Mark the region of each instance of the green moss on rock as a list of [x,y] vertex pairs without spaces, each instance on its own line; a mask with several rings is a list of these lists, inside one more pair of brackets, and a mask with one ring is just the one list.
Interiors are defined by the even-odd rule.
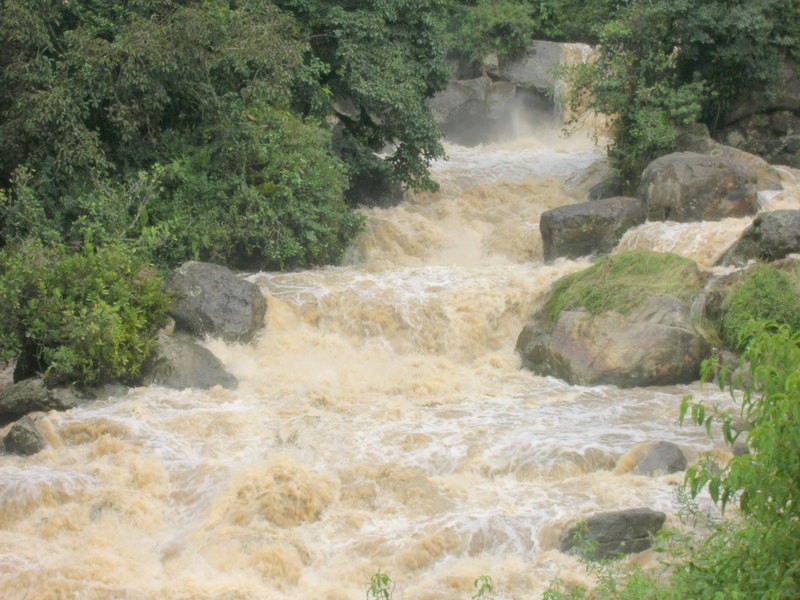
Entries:
[[675,254],[661,253],[645,250],[631,250],[602,258],[590,268],[564,277],[556,282],[544,306],[544,316],[551,325],[562,311],[584,309],[593,315],[611,311],[626,315],[656,295],[669,294],[684,300],[703,289],[705,278],[693,261]]
[[800,330],[800,265],[796,264],[785,269],[770,265],[761,265],[747,273],[741,281],[737,283],[723,304],[722,331],[723,340],[728,345],[738,350],[744,350],[749,340],[746,331],[746,326],[751,320],[770,321],[791,326],[795,330]]

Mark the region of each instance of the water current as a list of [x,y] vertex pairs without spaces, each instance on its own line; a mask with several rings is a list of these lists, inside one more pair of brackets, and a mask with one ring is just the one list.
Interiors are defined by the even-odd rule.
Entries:
[[[626,472],[624,455],[641,442],[664,439],[678,443],[690,458],[713,446],[702,431],[678,425],[678,406],[686,393],[715,399],[713,386],[682,386],[623,390],[608,386],[577,387],[524,371],[513,350],[516,336],[554,279],[589,265],[587,259],[544,265],[537,222],[543,210],[584,199],[587,187],[608,173],[604,155],[586,140],[539,136],[496,145],[448,148],[449,160],[433,165],[440,192],[411,195],[399,207],[366,210],[367,229],[350,250],[344,266],[299,272],[250,274],[269,300],[266,328],[251,346],[204,342],[240,381],[238,390],[176,391],[154,387],[132,389],[124,396],[40,417],[51,447],[28,459],[0,454],[0,599],[260,600],[364,598],[369,578],[379,570],[395,580],[395,599],[470,598],[478,575],[491,575],[499,598],[539,598],[553,576],[579,582],[587,580],[581,564],[557,550],[557,537],[568,521],[600,511],[646,506],[674,515],[680,508],[674,493],[681,476],[645,477]],[[682,252],[708,268],[751,220],[733,220],[693,225],[646,224],[629,233],[620,245]]]

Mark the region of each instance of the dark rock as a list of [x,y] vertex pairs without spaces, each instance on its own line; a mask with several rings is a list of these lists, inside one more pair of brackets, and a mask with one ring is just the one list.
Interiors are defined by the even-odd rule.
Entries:
[[800,114],[800,63],[787,57],[782,63],[783,86],[779,92],[766,99],[762,97],[755,97],[745,94],[745,97],[733,103],[726,113],[726,123],[730,124],[743,118],[762,113],[770,113],[782,111],[791,111]]
[[25,416],[13,424],[3,440],[5,451],[9,453],[27,456],[35,454],[46,447],[46,442],[38,430],[33,420],[29,417]]
[[63,406],[58,399],[54,398],[41,379],[27,379],[0,389],[0,421],[7,423],[31,412],[37,411],[64,410]]
[[728,144],[761,157],[770,163],[787,165],[796,168],[800,168],[800,117],[791,111],[777,111],[779,112],[764,113],[748,116],[724,128],[719,134],[721,139]]
[[362,170],[352,176],[350,180],[350,185],[346,193],[348,203],[359,206],[388,208],[400,204],[404,199],[404,191],[401,183],[390,180],[385,169],[381,168],[380,163],[376,162],[374,166]]
[[596,184],[589,189],[588,194],[588,200],[593,201],[620,196],[622,196],[623,188],[623,181],[619,175],[612,175],[612,176]]
[[194,342],[190,337],[178,335],[172,336],[161,334],[159,338],[158,355],[148,377],[149,382],[175,389],[209,389],[217,385],[227,389],[235,389],[238,383],[235,377],[226,371],[224,367],[217,357],[206,348]]
[[208,335],[221,338],[227,341],[249,342],[258,330],[263,327],[266,310],[266,301],[258,286],[242,279],[229,269],[220,265],[197,262],[187,262],[170,274],[165,283],[165,289],[175,296],[169,311],[170,316],[175,319],[176,327],[195,335]]
[[616,556],[641,552],[651,547],[653,536],[662,528],[666,518],[665,513],[646,508],[638,508],[597,514],[568,529],[561,536],[561,552],[578,553],[590,560],[599,560]]
[[93,387],[81,388],[73,386],[65,386],[49,388],[41,378],[33,378],[16,383],[0,389],[0,423],[7,423],[31,412],[55,410],[61,411],[68,410],[91,401],[95,400],[124,395],[128,388],[120,383],[112,382]]
[[636,446],[619,460],[617,466],[620,471],[649,476],[657,476],[684,471],[687,467],[687,460],[683,452],[678,445],[667,441],[660,441],[656,442],[646,442]]
[[551,261],[559,257],[575,258],[588,255],[609,253],[615,248],[625,231],[645,221],[645,214],[641,201],[636,198],[624,197],[616,197],[563,206],[544,212],[541,216],[540,227],[543,243],[545,261]]
[[609,384],[624,387],[663,385],[692,382],[698,379],[702,361],[708,354],[709,346],[702,337],[691,325],[690,309],[676,297],[661,294],[652,298],[643,306],[626,316],[611,312],[593,315],[585,311],[564,311],[558,315],[551,329],[546,330],[540,323],[526,324],[518,338],[516,347],[526,366],[538,374],[555,376],[572,384],[587,385]]
[[800,253],[800,210],[779,210],[775,211],[760,213],[743,233],[739,239],[720,259],[719,264],[726,266],[746,264],[749,260],[773,261],[783,258],[792,253]]
[[755,213],[757,208],[757,187],[758,176],[754,169],[744,161],[722,156],[710,156],[689,152],[680,152],[658,158],[647,166],[642,175],[638,196],[644,201],[648,219],[684,222],[711,220],[718,220],[728,217],[740,217]]

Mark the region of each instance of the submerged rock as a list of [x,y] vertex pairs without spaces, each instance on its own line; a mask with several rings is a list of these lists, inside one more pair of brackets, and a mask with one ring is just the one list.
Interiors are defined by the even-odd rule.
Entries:
[[208,335],[229,341],[248,342],[263,327],[266,310],[266,301],[258,286],[242,279],[229,269],[223,266],[209,263],[187,262],[170,274],[165,283],[165,289],[176,296],[168,312],[175,320],[177,328],[199,336]]
[[666,518],[665,513],[646,508],[630,509],[596,514],[568,529],[561,535],[560,546],[562,552],[577,553],[590,560],[599,560],[616,556],[641,552],[651,547],[653,536],[662,528]]
[[35,422],[30,417],[26,416],[15,423],[6,435],[3,441],[5,452],[26,456],[32,455],[37,453],[46,447],[46,442],[36,426]]
[[227,389],[235,389],[238,383],[235,377],[225,370],[224,366],[214,354],[206,348],[194,342],[190,337],[178,335],[172,336],[159,334],[158,356],[148,378],[152,383],[179,390],[188,388],[199,389],[209,389],[217,385]]
[[677,444],[667,441],[639,443],[619,459],[615,468],[616,473],[630,473],[649,476],[657,476],[679,472],[686,470],[688,463],[685,455]]

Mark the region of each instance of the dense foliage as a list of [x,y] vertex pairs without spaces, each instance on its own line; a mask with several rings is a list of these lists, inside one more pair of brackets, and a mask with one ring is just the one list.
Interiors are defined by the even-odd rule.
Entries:
[[[739,514],[716,528],[716,532],[691,558],[680,565],[675,576],[676,586],[686,597],[711,598],[764,598],[787,599],[800,597],[800,461],[796,443],[800,433],[800,328],[753,319],[748,327],[748,345],[743,356],[753,381],[740,395],[730,389],[739,406],[735,412],[711,415],[702,404],[685,402],[682,414],[691,413],[693,422],[709,427],[714,419],[719,421],[725,440],[730,446],[745,435],[748,452],[734,456],[722,471],[709,462],[690,468],[685,481],[692,496],[707,488],[713,500],[724,509],[729,505],[736,505]],[[746,434],[734,425],[736,421],[750,424]]]
[[291,112],[292,89],[307,47],[299,37],[297,23],[268,1],[252,0],[234,5],[226,2],[141,2],[125,5],[91,2],[52,3],[5,1],[0,28],[2,71],[0,133],[8,150],[0,160],[0,184],[9,188],[2,224],[4,240],[28,236],[70,241],[129,238],[146,242],[162,263],[173,264],[190,258],[212,260],[243,267],[277,268],[337,261],[360,222],[342,200],[346,182],[343,163],[333,154],[329,134],[318,124]]
[[4,308],[0,324],[0,342],[4,358],[19,358],[27,370],[43,372],[47,383],[96,383],[111,379],[135,381],[154,349],[157,331],[166,321],[167,296],[161,289],[162,281],[150,266],[126,248],[110,244],[98,248],[86,247],[82,253],[70,252],[62,246],[44,246],[35,240],[0,250],[0,300]]
[[[424,101],[447,84],[449,74],[444,61],[445,46],[442,37],[444,0],[381,0],[353,1],[279,0],[278,4],[296,16],[309,49],[306,55],[305,79],[300,81],[295,103],[304,114],[326,116],[333,112],[338,120],[336,146],[338,153],[348,165],[348,172],[355,185],[364,185],[364,179],[383,179],[414,187],[431,189],[435,187],[427,171],[431,161],[444,155],[437,127]],[[375,152],[385,152],[386,160],[377,160]]]
[[578,70],[575,76],[575,103],[583,102],[582,93],[590,92],[595,109],[613,116],[610,155],[630,187],[634,186],[643,167],[652,159],[675,149],[686,126],[698,122],[706,124],[712,132],[723,123],[735,101],[763,98],[774,92],[781,85],[780,68],[782,55],[800,52],[800,11],[796,0],[770,0],[765,2],[688,0],[631,0],[600,28],[599,39],[601,52],[599,60]]

